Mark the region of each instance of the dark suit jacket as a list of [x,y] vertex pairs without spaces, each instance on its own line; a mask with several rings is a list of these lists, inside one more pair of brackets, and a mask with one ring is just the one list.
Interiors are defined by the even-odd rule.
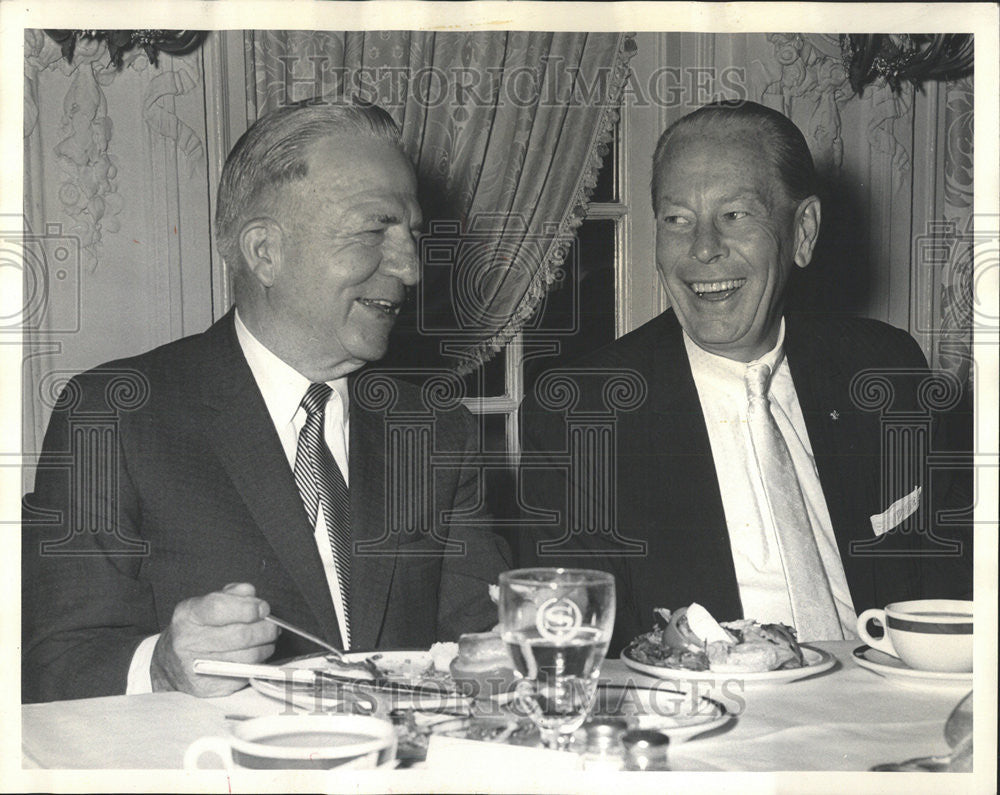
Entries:
[[[280,442],[238,343],[231,314],[205,332],[83,374],[70,381],[53,411],[32,495],[25,499],[23,559],[23,699],[33,701],[124,693],[130,660],[140,640],[165,628],[178,601],[217,590],[231,582],[252,582],[275,614],[337,644],[339,635],[332,601],[309,524]],[[497,616],[486,589],[509,564],[509,548],[482,524],[483,494],[473,460],[478,448],[473,417],[459,404],[428,400],[418,388],[371,370],[350,378],[350,484],[354,549],[350,594],[352,649],[421,647],[493,626]],[[275,655],[276,659],[317,649],[284,632]]]
[[[521,465],[526,509],[534,526],[518,538],[519,565],[565,565],[608,569],[617,576],[618,610],[612,653],[653,624],[653,607],[677,608],[697,600],[722,621],[742,616],[728,530],[707,431],[676,316],[671,310],[563,371],[553,371],[539,380],[523,411],[524,455]],[[971,582],[962,582],[950,556],[927,558],[928,502],[898,528],[876,540],[870,519],[904,495],[923,483],[919,412],[905,420],[913,430],[893,456],[883,454],[883,445],[895,449],[891,420],[918,406],[920,385],[929,376],[922,353],[909,335],[877,321],[791,316],[786,319],[786,352],[856,611],[904,598],[971,595]],[[600,425],[614,442],[613,469],[605,480],[614,508],[588,501],[587,490],[601,490],[600,477],[577,483],[567,472],[568,426],[582,421],[595,429],[578,459],[592,456],[601,439]],[[573,517],[573,511],[611,512],[603,525]],[[858,406],[880,401],[882,386],[891,393],[885,414]],[[606,530],[609,522],[622,541],[612,540]],[[607,385],[619,374],[618,390]],[[879,376],[862,374],[869,369],[883,371]],[[539,549],[544,539],[557,544]]]

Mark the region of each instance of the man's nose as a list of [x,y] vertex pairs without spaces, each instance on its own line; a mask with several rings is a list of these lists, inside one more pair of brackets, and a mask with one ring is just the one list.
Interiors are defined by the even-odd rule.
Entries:
[[697,223],[689,255],[706,265],[720,258],[725,258],[729,253],[728,248],[715,225],[711,223]]
[[421,275],[420,261],[417,244],[416,235],[407,233],[383,258],[382,267],[383,271],[399,279],[407,286],[414,286],[420,281]]

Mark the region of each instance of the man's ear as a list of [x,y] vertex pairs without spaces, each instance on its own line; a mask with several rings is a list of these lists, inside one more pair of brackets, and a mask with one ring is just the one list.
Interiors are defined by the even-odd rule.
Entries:
[[272,286],[281,266],[282,258],[282,229],[272,218],[261,217],[248,220],[241,229],[239,238],[241,251],[248,270],[264,288]]
[[805,268],[811,260],[813,250],[818,237],[821,219],[821,204],[819,198],[815,196],[810,196],[799,203],[795,214],[794,225],[795,229],[794,254],[794,261],[798,267]]

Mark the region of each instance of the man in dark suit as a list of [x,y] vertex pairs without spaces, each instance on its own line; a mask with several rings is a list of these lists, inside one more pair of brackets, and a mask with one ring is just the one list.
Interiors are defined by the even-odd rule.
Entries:
[[970,595],[971,583],[956,562],[960,547],[934,534],[926,458],[933,430],[926,398],[932,379],[918,345],[905,333],[875,321],[785,314],[784,297],[793,268],[808,266],[821,222],[812,160],[802,134],[782,114],[754,103],[716,103],[689,114],[664,132],[654,154],[652,191],[657,223],[656,259],[672,309],[568,368],[543,375],[523,410],[525,512],[535,526],[519,538],[520,563],[606,568],[616,574],[619,604],[612,653],[652,625],[654,607],[675,609],[697,600],[721,621],[743,617],[795,625],[801,641],[853,637],[857,612],[902,598]]
[[270,612],[344,648],[420,647],[492,626],[497,617],[486,588],[509,563],[507,546],[478,522],[482,499],[475,462],[475,424],[465,408],[363,366],[382,357],[405,291],[421,278],[415,238],[421,222],[414,169],[402,150],[397,125],[379,108],[307,103],[281,108],[257,121],[233,148],[222,173],[216,221],[219,247],[234,273],[236,308],[205,332],[78,376],[68,383],[53,411],[33,492],[25,501],[23,559],[23,699],[30,701],[176,689],[199,695],[224,695],[246,682],[198,675],[191,665],[197,657],[253,663],[319,650],[264,619]]

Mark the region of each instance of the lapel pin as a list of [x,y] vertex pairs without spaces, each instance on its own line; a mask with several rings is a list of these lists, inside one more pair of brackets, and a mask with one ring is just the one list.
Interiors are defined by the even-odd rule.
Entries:
[[832,410],[829,415],[831,419],[831,420],[836,421],[839,419],[840,415],[838,411],[836,410]]

